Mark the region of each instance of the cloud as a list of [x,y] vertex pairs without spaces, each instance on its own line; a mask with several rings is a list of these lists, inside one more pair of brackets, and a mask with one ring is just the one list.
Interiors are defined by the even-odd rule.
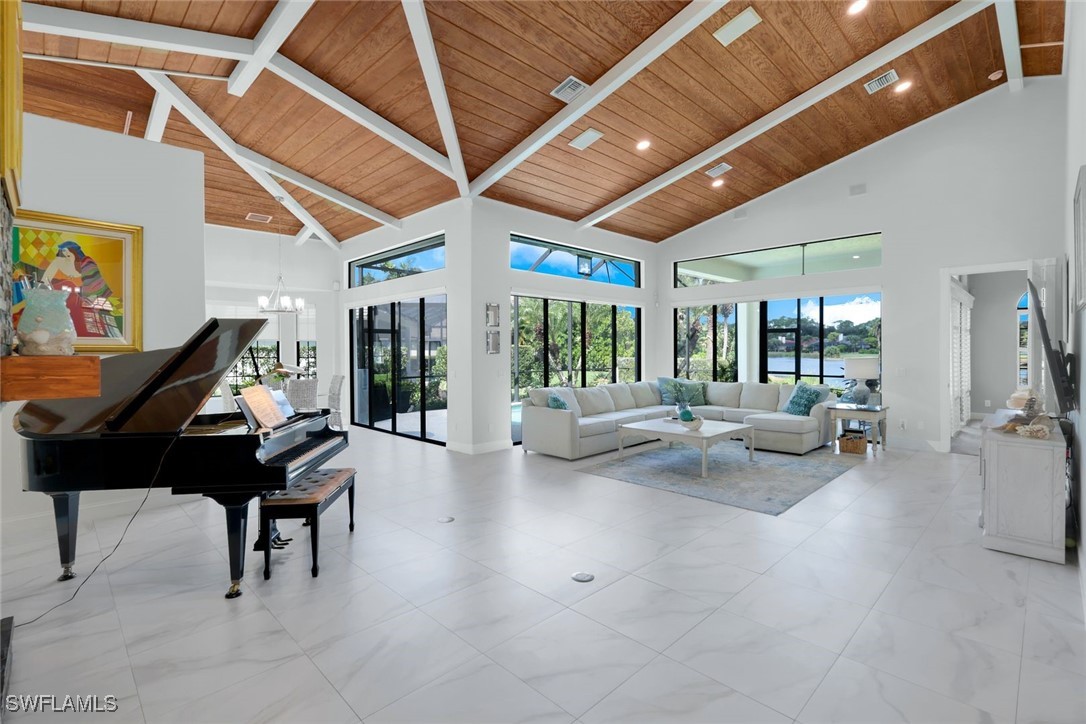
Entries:
[[[848,320],[858,324],[866,322],[881,317],[881,301],[867,296],[858,296],[839,303],[831,303],[828,297],[823,310],[825,326],[832,326],[843,320]],[[803,315],[809,318],[817,320],[819,311],[817,302],[809,299],[802,308]]]

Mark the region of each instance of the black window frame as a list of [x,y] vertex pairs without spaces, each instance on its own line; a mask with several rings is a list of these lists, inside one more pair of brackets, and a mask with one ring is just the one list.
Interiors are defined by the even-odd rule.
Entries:
[[[631,265],[633,270],[633,285],[617,284],[613,282],[589,278],[584,276],[580,278],[599,283],[628,288],[642,288],[641,262],[635,260],[539,239],[514,233],[510,235],[510,243],[519,243],[551,251],[560,251],[570,254],[575,257],[589,257],[592,262],[604,262],[627,263]],[[567,278],[576,278],[533,269],[521,269],[514,267],[510,260],[510,268],[516,271],[523,271]],[[622,270],[617,268],[621,273],[626,274]]]
[[[382,283],[391,279],[384,279],[376,280],[367,284],[364,279],[365,269],[370,268],[378,268],[379,265],[407,258],[411,255],[445,247],[445,234],[442,233],[380,253],[348,262],[348,288],[357,288]],[[443,266],[432,269],[425,269],[408,273],[402,273],[394,279],[437,271],[445,268],[444,263]],[[361,274],[356,274],[356,270],[361,270]],[[379,271],[388,272],[386,268]]]
[[[680,377],[677,348],[680,309],[688,310],[708,306],[710,310],[711,358],[711,380],[705,381],[717,381],[733,382],[738,381],[738,348],[736,358],[736,380],[720,380],[719,353],[717,344],[719,307],[725,304],[707,304],[689,305],[673,308],[672,346],[673,376],[677,378]],[[738,344],[740,329],[739,303],[725,303],[732,304],[735,316],[735,327],[734,344]],[[690,366],[688,363],[685,379],[695,379],[690,376]],[[688,349],[686,359],[690,358]]]

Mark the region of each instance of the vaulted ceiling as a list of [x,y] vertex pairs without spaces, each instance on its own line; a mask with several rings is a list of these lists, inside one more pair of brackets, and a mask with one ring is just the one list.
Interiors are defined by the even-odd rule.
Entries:
[[[858,13],[850,0],[445,0],[42,0],[24,2],[25,111],[204,152],[207,222],[266,231],[270,226],[244,218],[251,212],[273,216],[301,242],[312,236],[332,244],[462,195],[479,195],[652,241],[664,240],[997,86],[1021,87],[1024,77],[1062,73],[1065,2],[956,2],[928,0],[872,0]],[[761,20],[725,47],[713,33],[751,8]],[[550,93],[570,75],[588,85],[568,106]],[[863,84],[893,69],[904,83],[869,94]],[[569,142],[591,127],[604,135],[580,151]],[[704,171],[723,162],[731,166],[716,187]]]

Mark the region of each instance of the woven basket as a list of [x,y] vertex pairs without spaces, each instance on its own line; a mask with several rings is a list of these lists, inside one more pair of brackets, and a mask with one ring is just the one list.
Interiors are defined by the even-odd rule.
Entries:
[[849,433],[839,436],[837,440],[840,452],[854,454],[866,455],[867,449],[867,440],[865,435]]

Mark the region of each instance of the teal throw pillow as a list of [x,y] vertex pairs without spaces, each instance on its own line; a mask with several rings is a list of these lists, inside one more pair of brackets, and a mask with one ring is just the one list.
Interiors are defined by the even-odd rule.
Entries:
[[552,409],[565,410],[569,409],[568,405],[556,392],[550,392],[548,396],[548,407]]
[[794,391],[784,410],[785,413],[800,416],[808,416],[812,408],[819,403],[820,391],[813,387],[806,385],[798,385]]
[[[659,377],[658,382],[661,393],[663,404],[674,405],[682,401],[692,406],[705,405],[705,384],[701,382],[675,378]],[[676,387],[680,387],[682,391],[677,400],[676,393]]]

